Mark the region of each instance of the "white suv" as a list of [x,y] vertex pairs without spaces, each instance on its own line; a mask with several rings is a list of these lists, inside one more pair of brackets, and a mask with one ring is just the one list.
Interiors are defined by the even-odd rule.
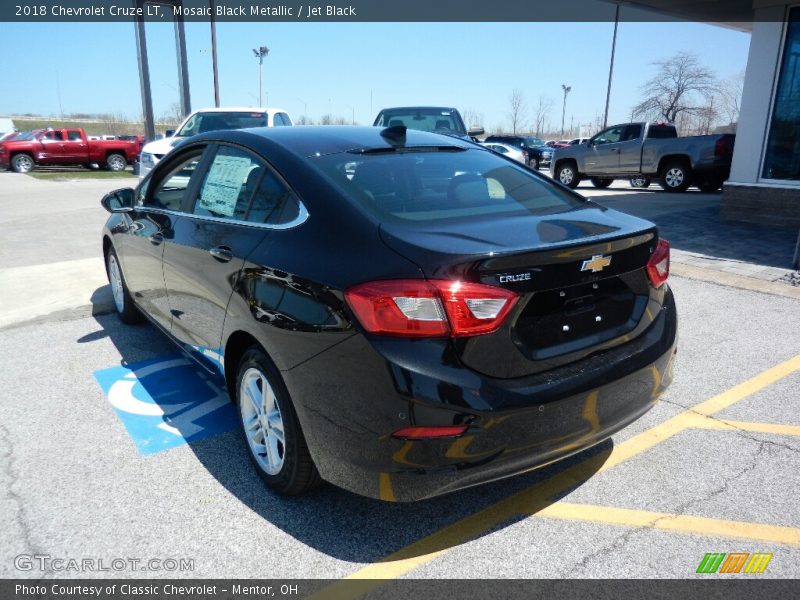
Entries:
[[258,108],[235,107],[231,108],[210,108],[198,110],[191,113],[180,125],[173,136],[149,142],[142,148],[139,164],[139,179],[144,178],[152,169],[173,147],[186,138],[209,131],[239,129],[258,127],[293,126],[292,121],[287,112],[279,108]]

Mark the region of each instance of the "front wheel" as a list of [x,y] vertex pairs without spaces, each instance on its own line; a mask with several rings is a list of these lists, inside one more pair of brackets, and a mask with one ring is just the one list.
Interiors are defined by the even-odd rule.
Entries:
[[539,162],[537,158],[533,157],[531,158],[530,158],[528,162],[528,166],[532,169],[539,169]]
[[691,183],[691,171],[686,165],[680,162],[670,162],[662,170],[660,185],[666,192],[683,192],[687,190]]
[[113,248],[109,248],[106,257],[106,269],[116,310],[121,320],[127,324],[134,324],[142,321],[142,316],[138,309],[134,304],[131,296],[124,279],[117,254]]
[[112,154],[107,157],[106,164],[107,168],[111,171],[116,172],[123,171],[127,165],[125,157],[119,154]]
[[566,163],[558,166],[555,174],[558,181],[569,188],[574,189],[578,187],[580,180],[576,167],[573,163]]
[[277,370],[260,347],[254,346],[244,353],[239,365],[236,386],[236,400],[239,406],[242,428],[250,456],[260,477],[273,489],[279,493],[287,495],[301,494],[319,485],[321,479],[311,457],[289,395]]
[[17,154],[12,158],[11,165],[13,170],[18,173],[27,173],[31,171],[34,167],[34,163],[33,159],[30,155],[26,154]]
[[651,183],[651,179],[647,177],[637,177],[629,179],[630,187],[642,189],[648,188]]
[[594,186],[595,187],[601,189],[607,188],[613,183],[613,179],[593,177],[589,179]]

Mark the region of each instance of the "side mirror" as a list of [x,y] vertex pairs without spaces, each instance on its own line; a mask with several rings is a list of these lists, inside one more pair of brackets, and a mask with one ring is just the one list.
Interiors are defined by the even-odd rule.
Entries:
[[174,136],[176,130],[174,129],[168,129],[166,130],[165,131],[165,137],[169,138]]
[[107,193],[101,200],[101,204],[109,213],[124,213],[133,211],[135,193],[132,188],[123,188]]
[[486,132],[485,131],[483,127],[474,127],[476,128],[471,128],[468,130],[468,134],[470,137],[474,137],[482,135]]

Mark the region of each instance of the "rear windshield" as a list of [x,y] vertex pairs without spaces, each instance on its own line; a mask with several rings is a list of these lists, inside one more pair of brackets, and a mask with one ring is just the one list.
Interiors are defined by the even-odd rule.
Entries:
[[268,127],[267,114],[258,112],[228,112],[220,111],[199,113],[191,117],[181,129],[176,133],[174,137],[187,137],[211,131],[240,129],[256,127]]
[[395,109],[381,111],[374,125],[383,127],[404,126],[409,129],[433,132],[445,132],[450,131],[464,134],[464,126],[454,112],[449,110],[417,109],[400,110]]
[[382,221],[415,221],[420,222],[483,218],[494,215],[521,215],[558,213],[581,207],[584,202],[545,179],[487,150],[422,147],[375,153],[337,153],[314,158],[312,163],[331,178],[342,191]]

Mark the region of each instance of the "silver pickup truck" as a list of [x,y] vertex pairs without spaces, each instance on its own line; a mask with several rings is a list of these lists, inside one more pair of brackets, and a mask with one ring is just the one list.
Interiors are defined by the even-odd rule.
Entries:
[[577,187],[581,180],[588,177],[597,188],[607,188],[614,179],[629,179],[633,187],[647,187],[652,179],[657,179],[663,189],[670,192],[683,192],[692,184],[707,192],[716,191],[729,176],[735,136],[730,134],[678,137],[675,126],[641,122],[616,125],[605,129],[589,139],[587,143],[556,149],[551,164],[551,173],[556,180],[571,188]]

